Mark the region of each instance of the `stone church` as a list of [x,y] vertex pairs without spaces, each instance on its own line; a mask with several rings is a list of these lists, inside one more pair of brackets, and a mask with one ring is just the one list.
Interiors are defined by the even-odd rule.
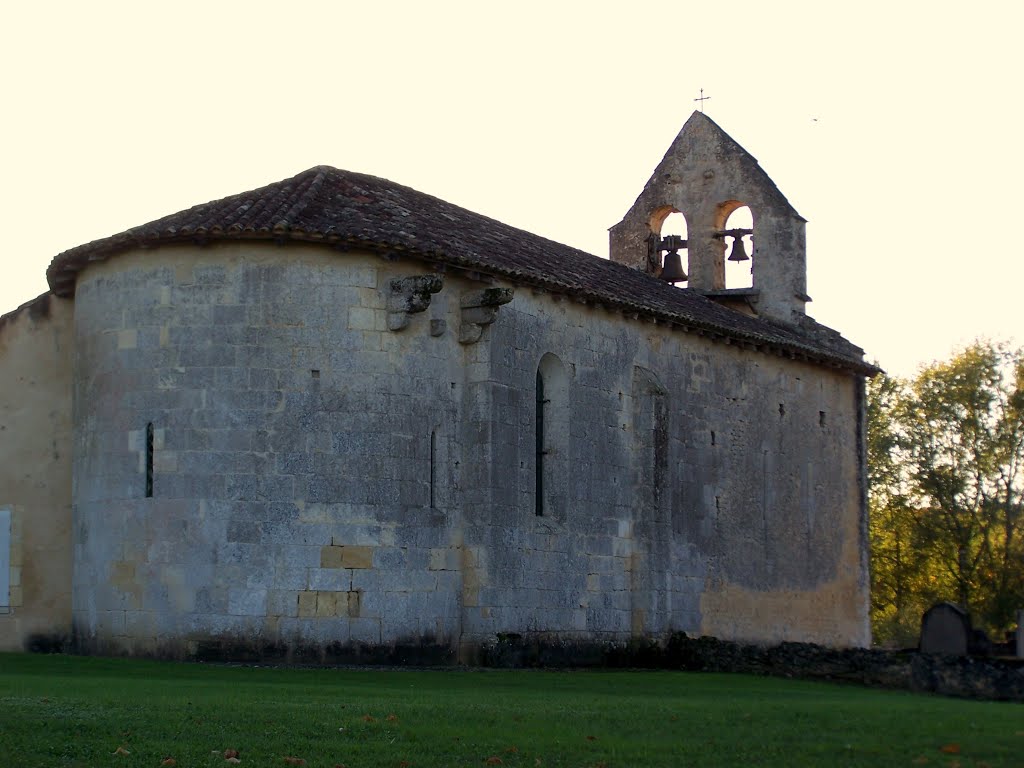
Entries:
[[[874,372],[858,347],[806,316],[805,223],[753,158],[704,114],[692,114],[625,218],[610,229],[610,261],[548,240],[383,179],[322,166],[59,253],[46,271],[50,290],[0,319],[0,650],[72,645],[85,652],[196,658],[254,653],[291,659],[379,658],[398,647],[470,662],[501,637],[598,648],[682,632],[755,642],[810,641],[836,646],[866,646],[869,638],[863,381]],[[750,267],[752,285],[726,285],[734,261]],[[683,214],[687,234],[662,235],[669,214]],[[748,206],[753,226],[728,228],[730,213]]]

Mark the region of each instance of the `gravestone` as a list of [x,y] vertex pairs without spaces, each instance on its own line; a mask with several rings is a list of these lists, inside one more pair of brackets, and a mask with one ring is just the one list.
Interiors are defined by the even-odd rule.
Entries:
[[935,605],[923,614],[919,644],[920,652],[925,653],[963,656],[967,654],[972,631],[968,614],[959,607],[951,603],[945,602]]

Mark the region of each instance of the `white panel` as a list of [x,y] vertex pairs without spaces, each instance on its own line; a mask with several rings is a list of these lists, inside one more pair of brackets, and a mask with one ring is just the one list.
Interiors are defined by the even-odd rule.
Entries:
[[0,612],[5,612],[9,606],[10,580],[11,531],[11,512],[9,508],[0,507]]

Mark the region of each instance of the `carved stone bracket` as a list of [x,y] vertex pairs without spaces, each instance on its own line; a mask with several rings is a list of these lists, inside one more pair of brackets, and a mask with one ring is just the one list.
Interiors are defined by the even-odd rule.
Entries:
[[461,319],[459,337],[459,342],[465,344],[475,343],[481,338],[484,327],[495,321],[499,307],[513,300],[513,289],[492,287],[464,294],[460,299]]
[[410,315],[424,311],[429,307],[432,295],[440,291],[444,285],[441,275],[432,275],[419,275],[392,279],[390,283],[390,293],[387,299],[387,325],[389,330],[398,331],[408,327],[410,320]]

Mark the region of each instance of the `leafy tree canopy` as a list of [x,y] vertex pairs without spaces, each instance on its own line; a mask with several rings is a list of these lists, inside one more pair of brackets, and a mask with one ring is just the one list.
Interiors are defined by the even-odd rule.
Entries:
[[943,361],[924,368],[909,381],[882,375],[869,382],[867,410],[872,557],[872,621],[876,641],[908,645],[915,643],[922,612],[937,601],[948,600],[967,608],[974,623],[998,640],[1014,625],[1016,609],[1024,608],[1024,519],[1021,502],[1024,491],[1024,351],[980,340]]

